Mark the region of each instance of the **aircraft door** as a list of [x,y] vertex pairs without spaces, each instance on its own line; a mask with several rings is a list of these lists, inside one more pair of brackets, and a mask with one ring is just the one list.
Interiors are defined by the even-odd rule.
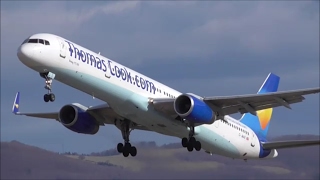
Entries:
[[58,38],[60,49],[60,57],[65,58],[66,57],[67,47],[66,42],[65,44],[64,40]]
[[251,142],[251,146],[254,147],[255,145],[255,134],[256,133],[252,132]]

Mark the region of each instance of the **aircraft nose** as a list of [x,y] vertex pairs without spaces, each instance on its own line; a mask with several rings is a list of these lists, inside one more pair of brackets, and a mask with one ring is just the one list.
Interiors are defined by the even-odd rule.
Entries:
[[31,46],[27,44],[24,44],[22,45],[18,48],[17,53],[18,58],[22,61],[24,60],[31,59],[33,54],[33,47],[31,47]]

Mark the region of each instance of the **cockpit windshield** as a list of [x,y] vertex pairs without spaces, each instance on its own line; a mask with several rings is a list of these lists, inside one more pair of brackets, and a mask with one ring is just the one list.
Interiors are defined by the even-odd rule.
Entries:
[[29,43],[37,43],[45,45],[50,45],[50,42],[46,40],[42,39],[28,39],[24,40],[22,44]]

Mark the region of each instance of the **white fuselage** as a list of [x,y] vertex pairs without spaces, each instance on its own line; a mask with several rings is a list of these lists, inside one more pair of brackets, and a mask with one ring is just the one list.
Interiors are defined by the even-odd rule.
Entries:
[[[37,43],[23,43],[18,50],[18,56],[21,62],[27,66],[38,72],[51,72],[55,74],[55,79],[61,82],[102,100],[106,102],[120,115],[146,127],[151,130],[159,133],[180,138],[188,136],[189,130],[186,126],[182,126],[180,121],[176,121],[160,113],[149,107],[149,98],[177,98],[181,93],[135,71],[85,48],[61,37],[50,34],[36,34],[28,38],[49,40],[50,45],[45,45]],[[202,147],[205,151],[233,158],[247,159],[258,158],[261,146],[259,141],[255,134],[251,129],[232,117],[226,115],[225,120],[218,120],[210,125],[200,125],[195,128],[196,139],[201,142]],[[277,152],[275,150],[267,157],[271,158],[277,156]]]

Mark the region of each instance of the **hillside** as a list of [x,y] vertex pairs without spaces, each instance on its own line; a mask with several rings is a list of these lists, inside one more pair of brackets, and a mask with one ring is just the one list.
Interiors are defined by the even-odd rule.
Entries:
[[[279,157],[271,160],[250,160],[246,162],[242,160],[234,160],[216,155],[210,156],[202,151],[190,153],[180,147],[179,143],[166,145],[159,147],[153,142],[143,142],[136,145],[139,147],[139,153],[137,157],[131,157],[125,158],[120,155],[113,148],[107,151],[85,156],[71,155],[62,155],[13,141],[13,142],[1,142],[1,179],[96,179],[130,179],[134,178],[167,179],[175,179],[179,178],[190,179],[273,179],[319,179],[319,146],[279,150]],[[287,136],[274,138],[277,140],[290,139],[318,139],[320,136],[304,135],[299,135],[295,136]]]
[[129,173],[127,172],[124,173],[122,168],[110,167],[104,167],[85,162],[80,160],[68,158],[62,155],[35,147],[23,144],[16,141],[10,142],[1,142],[1,179],[115,179],[120,177],[128,177],[122,175]]

